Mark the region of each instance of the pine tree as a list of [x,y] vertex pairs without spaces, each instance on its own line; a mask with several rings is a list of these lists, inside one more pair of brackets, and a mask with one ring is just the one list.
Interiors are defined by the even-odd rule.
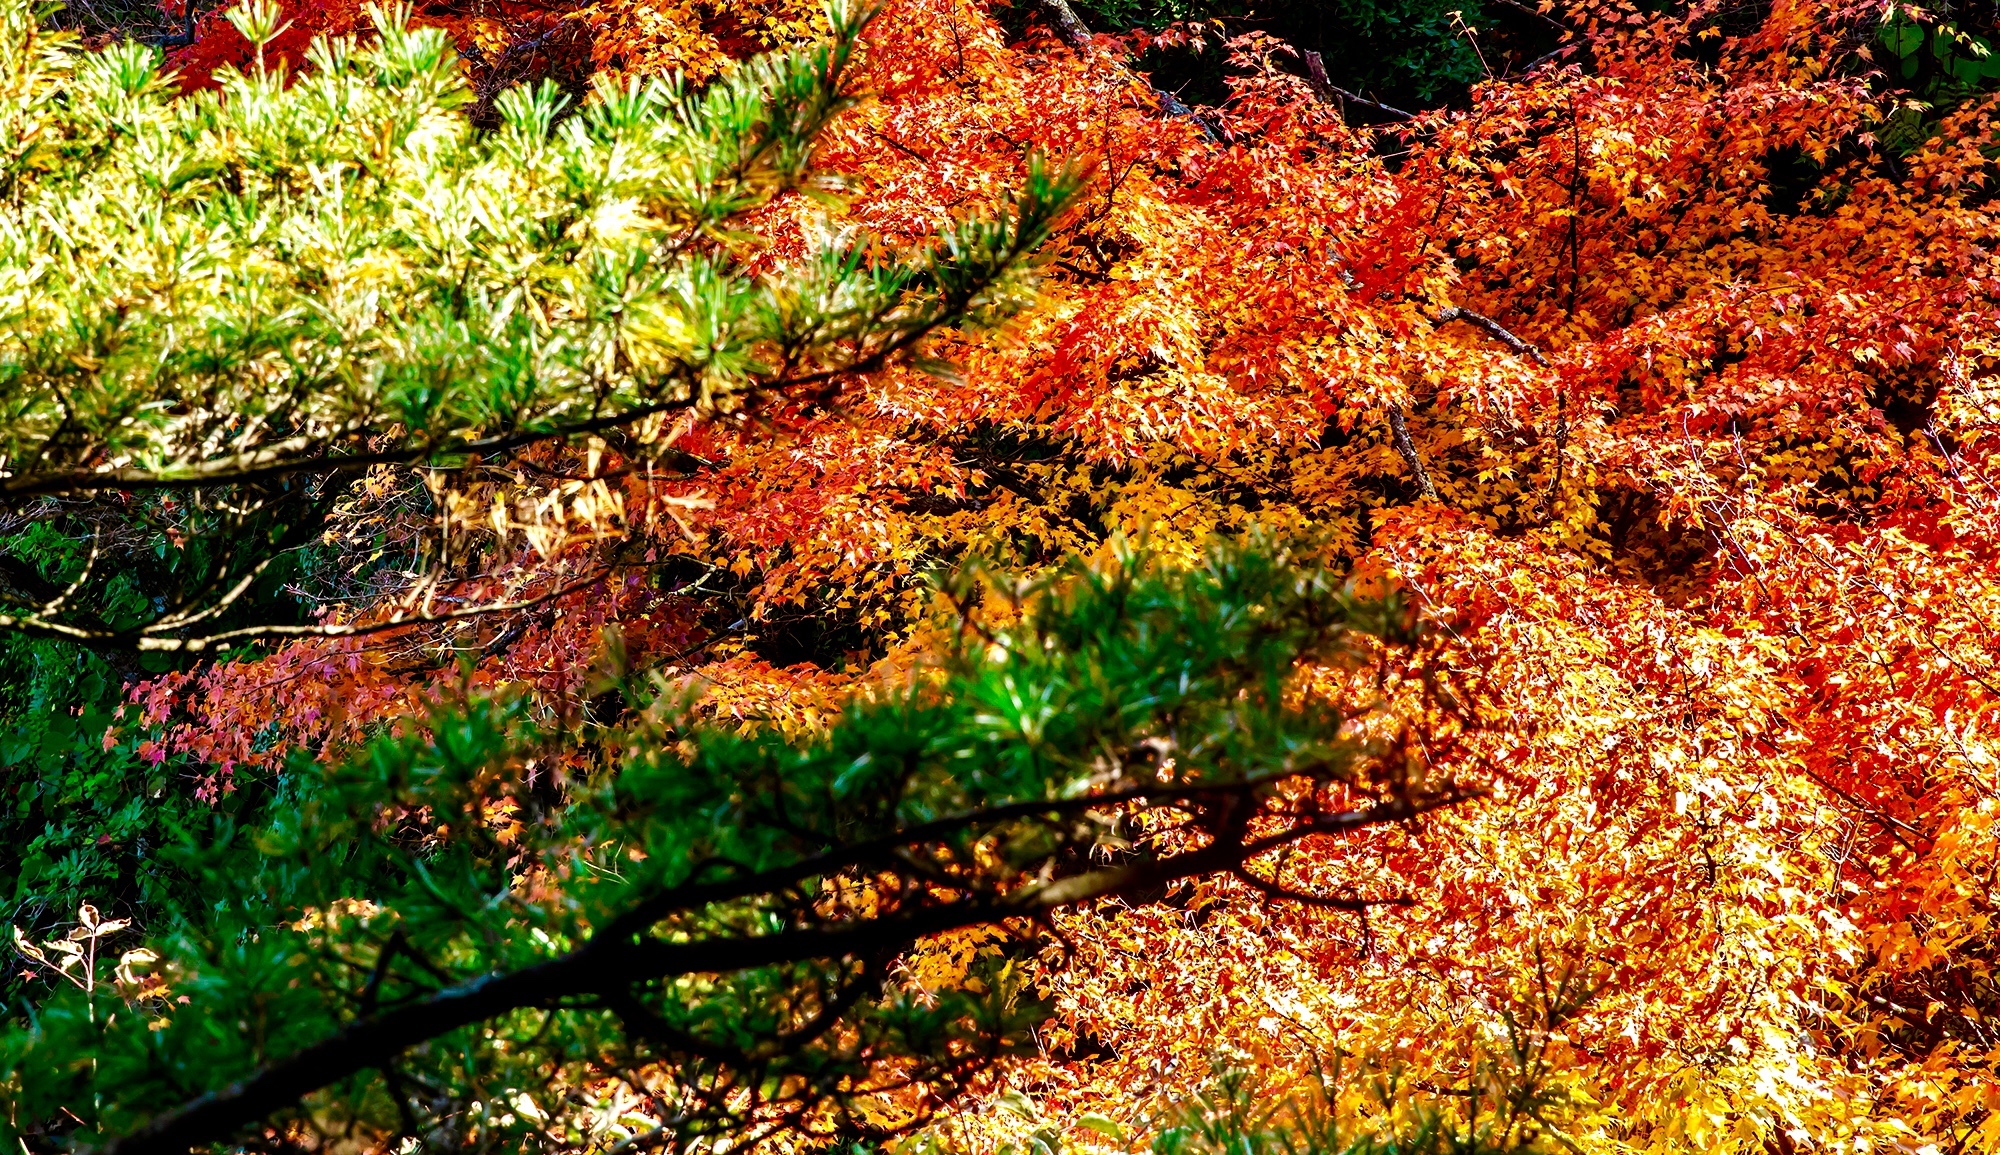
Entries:
[[[831,40],[812,50],[759,57],[697,93],[670,79],[602,85],[581,108],[547,84],[503,94],[497,131],[479,132],[459,112],[473,94],[444,34],[410,25],[406,6],[379,8],[374,42],[322,38],[296,75],[280,65],[219,74],[219,88],[178,99],[150,49],[130,43],[85,53],[17,1],[0,10],[0,145],[8,159],[0,201],[0,499],[19,515],[58,518],[91,549],[73,574],[10,558],[0,628],[116,649],[194,653],[253,638],[354,629],[294,621],[216,627],[282,556],[314,541],[369,467],[500,468],[534,445],[609,436],[647,469],[671,467],[673,416],[743,413],[771,396],[808,397],[915,354],[935,331],[984,324],[1020,301],[1028,260],[1075,184],[1029,157],[1020,187],[913,248],[831,224],[775,259],[766,234],[802,221],[772,206],[790,194],[836,200],[840,182],[813,163],[828,122],[855,99],[848,77],[863,19],[835,14]],[[96,614],[120,548],[164,534],[226,542],[134,621]],[[267,44],[281,29],[278,7],[258,0],[230,13],[252,44]],[[440,610],[430,592],[398,620],[464,616],[480,606]]]
[[1024,1040],[1036,1005],[1013,950],[964,952],[965,946],[1027,936],[1059,907],[1122,896],[1160,899],[1196,875],[1231,874],[1276,900],[1354,911],[1395,896],[1312,893],[1284,877],[1290,847],[1420,815],[1462,797],[1452,783],[1428,780],[1421,746],[1381,708],[1355,707],[1303,670],[1356,671],[1362,701],[1417,697],[1432,705],[1428,750],[1448,749],[1452,695],[1432,681],[1412,619],[1397,602],[1358,598],[1269,546],[1219,551],[1194,569],[1153,567],[1135,550],[1031,584],[969,571],[941,584],[935,660],[852,701],[823,733],[802,739],[690,713],[683,685],[664,677],[616,679],[634,710],[589,741],[602,760],[567,780],[559,807],[536,772],[580,739],[491,697],[448,705],[419,727],[382,736],[331,772],[300,755],[266,821],[176,851],[211,903],[145,951],[98,959],[95,915],[67,939],[18,948],[73,981],[0,1041],[8,1138],[130,1154],[347,1135],[390,1149],[407,1137],[438,1147],[579,1143],[640,1100],[661,1123],[646,1142],[723,1150],[784,1134],[811,1141],[882,1141],[918,1125]]

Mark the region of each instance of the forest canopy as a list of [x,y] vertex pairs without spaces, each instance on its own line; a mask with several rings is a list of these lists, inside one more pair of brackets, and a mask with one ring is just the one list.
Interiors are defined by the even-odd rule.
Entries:
[[0,1138],[25,1152],[890,1151],[903,1155],[2000,1150],[1995,752],[2000,320],[2000,58],[1988,9],[1866,0],[1293,3],[1289,0],[523,0],[0,3],[0,890],[12,928],[0,991]]

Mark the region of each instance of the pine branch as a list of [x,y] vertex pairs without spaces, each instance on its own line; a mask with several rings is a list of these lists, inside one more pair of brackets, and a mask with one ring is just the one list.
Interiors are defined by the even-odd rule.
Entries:
[[517,971],[487,976],[353,1023],[331,1037],[226,1088],[206,1094],[97,1149],[100,1155],[184,1155],[188,1148],[226,1142],[249,1125],[351,1075],[387,1064],[402,1052],[429,1039],[518,1009],[550,1007],[580,996],[616,994],[636,984],[683,975],[725,973],[789,963],[898,953],[922,937],[962,928],[1040,917],[1066,906],[1155,888],[1182,879],[1240,868],[1242,863],[1311,835],[1345,833],[1365,827],[1406,821],[1463,799],[1452,793],[1423,799],[1396,799],[1302,823],[1285,832],[1237,844],[1218,844],[1148,863],[1088,872],[984,900],[945,904],[931,909],[832,929],[801,929],[765,935],[683,942],[607,934],[562,957]]

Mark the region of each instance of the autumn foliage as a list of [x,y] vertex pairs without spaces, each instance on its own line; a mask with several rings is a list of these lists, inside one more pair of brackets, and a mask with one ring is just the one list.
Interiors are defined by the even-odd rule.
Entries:
[[[1158,899],[1061,912],[1034,953],[1034,981],[1053,1005],[1037,1046],[959,1102],[934,1132],[981,1151],[1048,1133],[1107,1150],[1230,1066],[1296,1088],[1337,1062],[1364,1063],[1405,1087],[1456,1088],[1533,1065],[1546,1132],[1578,1151],[2000,1151],[2000,989],[1996,984],[2000,563],[2000,221],[1994,207],[2000,100],[1972,85],[1919,99],[1896,82],[1891,19],[1937,38],[1943,14],[1856,0],[1640,7],[1596,0],[1551,9],[1570,31],[1555,57],[1404,122],[1346,114],[1282,41],[1208,24],[1172,30],[1229,59],[1226,101],[1175,116],[1130,61],[1149,34],[1067,45],[1044,18],[969,0],[890,0],[867,29],[859,85],[871,98],[836,121],[819,161],[845,176],[840,213],[890,240],[914,243],[1021,182],[1033,155],[1076,158],[1092,179],[1044,251],[1039,298],[997,335],[945,333],[918,363],[678,427],[674,476],[636,470],[617,438],[543,453],[508,477],[469,474],[435,502],[519,573],[619,551],[611,577],[531,610],[444,629],[303,642],[137,681],[105,744],[126,746],[206,801],[274,772],[298,748],[327,758],[472,689],[519,690],[539,717],[585,730],[602,722],[593,679],[607,656],[686,684],[707,717],[808,735],[936,646],[926,574],[975,557],[1024,573],[1131,542],[1190,565],[1217,539],[1266,532],[1370,589],[1400,589],[1424,615],[1444,665],[1477,687],[1481,726],[1432,765],[1436,778],[1478,785],[1478,800],[1283,858],[1285,887],[1381,903],[1347,911],[1276,899],[1240,877],[1182,881]],[[818,35],[819,15],[802,7],[606,0],[576,8],[432,13],[497,86],[531,40],[572,54],[539,75],[684,71],[698,83],[753,51]],[[348,549],[410,532],[424,481],[385,467],[353,501]],[[956,983],[1005,936],[956,932],[905,960],[909,984]],[[779,248],[818,229],[825,202],[791,195],[758,211]],[[213,28],[173,58],[193,78],[240,57]],[[673,510],[605,532],[565,513],[594,493],[601,508]],[[297,9],[295,37],[354,30],[360,9]],[[1364,1079],[1339,1092],[1344,1112],[1388,1111]],[[365,616],[399,595],[392,581],[336,611]]]

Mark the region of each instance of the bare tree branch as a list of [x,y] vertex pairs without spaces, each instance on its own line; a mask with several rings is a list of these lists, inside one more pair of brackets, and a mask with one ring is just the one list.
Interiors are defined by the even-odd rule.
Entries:
[[435,624],[533,608],[599,581],[610,571],[605,568],[527,599],[488,603],[443,613],[408,613],[400,609],[386,619],[367,623],[320,625],[256,625],[189,638],[162,637],[148,632],[163,627],[157,622],[132,632],[76,627],[46,620],[34,614],[0,614],[0,628],[33,636],[65,640],[93,647],[169,653],[199,653],[230,644],[264,638],[337,637],[364,636],[418,625]]
[[1387,411],[1395,447],[1412,474],[1422,497],[1429,500],[1438,500],[1438,492],[1408,431],[1404,411],[1400,406],[1391,405]]
[[1489,316],[1461,307],[1453,306],[1445,309],[1430,320],[1434,327],[1440,327],[1455,320],[1462,320],[1484,331],[1517,355],[1527,358],[1542,368],[1550,368],[1550,362],[1538,348],[1515,335]]
[[1300,54],[1306,66],[1308,80],[1318,96],[1325,102],[1334,104],[1344,112],[1347,104],[1358,105],[1399,121],[1412,121],[1417,119],[1416,114],[1384,103],[1372,100],[1331,83],[1321,54],[1314,51],[1305,51]]
[[1060,799],[1040,799],[987,808],[972,814],[956,814],[905,829],[889,836],[853,844],[782,868],[711,883],[686,885],[644,901],[607,926],[605,932],[615,937],[636,935],[667,915],[699,905],[730,901],[852,867],[882,862],[896,848],[937,839],[950,833],[1026,818],[1050,818],[1143,801],[1157,806],[1229,794],[1251,793],[1277,782],[1316,772],[1310,766],[1231,783],[1173,787],[1141,787],[1119,792]]
[[1092,33],[1065,0],[1035,0],[1035,6],[1050,22],[1060,39],[1073,50],[1082,53],[1089,51],[1092,45]]
[[[1519,356],[1529,359],[1540,368],[1549,369],[1552,364],[1537,347],[1514,334],[1492,318],[1472,310],[1451,305],[1430,320],[1434,327],[1440,327],[1455,320],[1461,320],[1478,328]],[[1569,431],[1567,416],[1567,390],[1558,382],[1557,401],[1557,429],[1554,446],[1555,468],[1554,474],[1538,501],[1538,516],[1546,517],[1562,481]]]

